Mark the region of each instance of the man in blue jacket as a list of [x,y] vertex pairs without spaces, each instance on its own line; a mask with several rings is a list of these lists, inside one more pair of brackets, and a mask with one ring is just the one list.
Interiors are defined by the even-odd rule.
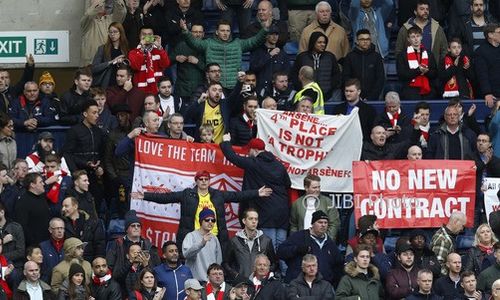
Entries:
[[172,241],[166,241],[162,248],[164,263],[154,268],[154,274],[159,287],[167,287],[163,297],[164,300],[183,300],[186,295],[184,289],[184,282],[188,279],[192,278],[192,274],[189,268],[181,263],[179,260],[179,252],[176,243]]

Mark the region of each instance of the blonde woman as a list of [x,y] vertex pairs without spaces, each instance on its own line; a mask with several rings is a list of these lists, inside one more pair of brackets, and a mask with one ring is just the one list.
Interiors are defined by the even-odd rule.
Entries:
[[465,262],[465,270],[473,271],[478,277],[479,273],[488,267],[495,264],[495,259],[493,255],[494,251],[493,246],[498,240],[492,231],[491,227],[485,223],[479,226],[476,231],[474,240],[473,245],[469,250]]

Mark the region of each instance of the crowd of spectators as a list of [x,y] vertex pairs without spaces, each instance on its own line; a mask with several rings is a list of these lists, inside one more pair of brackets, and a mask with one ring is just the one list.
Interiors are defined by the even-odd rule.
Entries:
[[[7,69],[0,69],[0,299],[300,299],[500,299],[500,228],[498,212],[490,215],[490,226],[486,221],[482,180],[486,177],[500,177],[500,40],[500,0],[415,0],[289,1],[214,0],[212,9],[221,13],[213,34],[202,10],[210,6],[211,1],[177,0],[90,0],[82,16],[81,68],[74,73],[74,84],[58,96],[55,91],[56,78],[47,70],[35,81],[35,59],[29,54],[21,79],[14,85]],[[476,201],[472,248],[460,249],[456,242],[466,223],[465,214],[455,211],[440,229],[404,229],[392,252],[384,247],[385,230],[378,229],[376,216],[361,216],[355,236],[348,236],[350,210],[331,206],[331,199],[321,193],[321,178],[310,173],[304,180],[304,193],[290,200],[290,179],[283,166],[257,137],[256,108],[312,114],[351,114],[356,106],[362,129],[362,160],[417,159],[473,160],[476,166]],[[134,164],[134,139],[143,134],[155,134],[171,139],[220,144],[226,159],[244,170],[242,192],[223,192],[210,187],[211,173],[197,169],[194,187],[168,194],[138,193],[134,196],[158,203],[180,203],[180,218],[176,241],[168,241],[158,249],[147,237],[135,210],[129,210]],[[228,235],[224,204],[230,202],[240,202],[239,216],[242,228],[233,238]],[[37,136],[31,153],[20,155],[15,135]],[[107,228],[111,219],[124,219],[124,235],[109,237]],[[395,66],[397,85],[387,85],[386,70],[391,63]],[[449,100],[444,112],[431,111],[430,103],[437,99]],[[50,126],[66,127],[61,149]],[[401,111],[406,100],[420,100],[410,116]],[[249,148],[248,158],[237,155],[231,147],[235,145]],[[385,100],[385,110],[378,115],[370,101]],[[492,111],[486,116],[476,116],[477,107],[485,105]],[[249,52],[248,70],[242,70],[242,58]],[[471,106],[464,108],[462,100],[480,99]],[[431,124],[431,112],[440,123]]]

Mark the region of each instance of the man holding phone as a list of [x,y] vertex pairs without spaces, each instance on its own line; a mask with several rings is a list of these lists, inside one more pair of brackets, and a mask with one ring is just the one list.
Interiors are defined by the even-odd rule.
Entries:
[[147,93],[158,94],[158,88],[156,83],[159,78],[163,76],[163,71],[170,66],[170,60],[167,53],[162,46],[161,37],[157,35],[154,35],[153,29],[147,26],[143,26],[140,31],[140,42],[136,49],[131,50],[128,55],[130,66],[134,72],[133,81],[135,86]]

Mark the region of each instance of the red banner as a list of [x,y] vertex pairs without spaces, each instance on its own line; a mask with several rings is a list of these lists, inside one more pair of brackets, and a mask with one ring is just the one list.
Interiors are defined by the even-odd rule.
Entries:
[[404,160],[400,161],[353,161],[355,212],[356,221],[363,215],[376,215],[378,219],[377,224],[382,228],[439,227],[447,223],[449,217],[453,211],[458,210],[464,212],[467,218],[467,227],[473,227],[474,214],[476,174],[474,161],[442,160],[423,160],[413,161]]
[[[210,186],[215,189],[227,191],[237,191],[241,190],[243,171],[226,160],[218,145],[193,143],[156,136],[141,136],[135,139],[135,164],[132,191],[132,195],[139,191],[144,192],[152,192],[167,193],[173,191],[180,191],[194,186],[194,174],[200,170],[207,170],[211,175],[211,181]],[[132,198],[131,208],[136,210],[143,223],[143,234],[150,238],[153,244],[159,247],[167,240],[175,240],[180,214],[179,204],[169,204],[163,205]],[[230,236],[234,235],[239,228],[237,213],[238,207],[236,203],[226,204],[226,221]],[[237,153],[244,154],[239,147],[234,147]]]

